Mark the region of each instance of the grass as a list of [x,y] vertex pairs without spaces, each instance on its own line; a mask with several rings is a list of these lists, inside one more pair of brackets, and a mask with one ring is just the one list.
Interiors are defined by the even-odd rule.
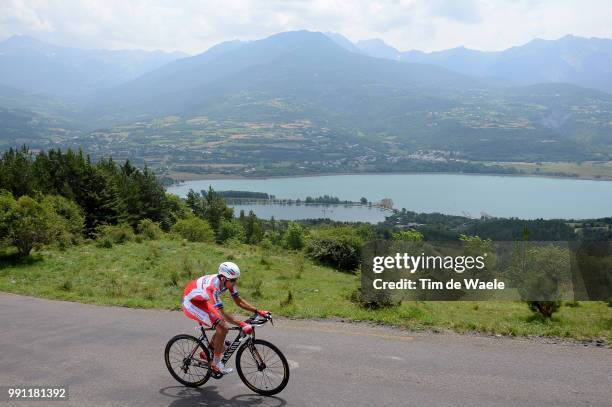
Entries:
[[573,162],[543,162],[539,163],[527,162],[494,162],[490,164],[500,165],[506,167],[521,170],[528,174],[538,175],[565,174],[568,176],[573,175],[578,178],[606,180],[612,180],[612,162],[608,161],[586,161],[581,163]]
[[[254,304],[282,316],[304,318],[320,318],[335,317],[358,321],[368,321],[403,327],[415,330],[430,329],[450,329],[460,332],[476,331],[497,334],[524,336],[548,336],[579,339],[602,339],[612,344],[612,308],[602,302],[568,303],[549,321],[535,320],[525,304],[518,302],[404,302],[397,307],[375,310],[367,310],[350,301],[350,294],[361,284],[358,276],[338,272],[332,269],[314,264],[302,255],[282,250],[263,250],[255,246],[235,245],[230,247],[173,240],[160,240],[115,245],[109,249],[90,244],[72,247],[64,251],[53,249],[41,250],[21,261],[6,252],[0,259],[0,291],[40,297],[97,304],[144,308],[179,309],[184,287],[188,281],[204,274],[214,273],[219,262],[230,259],[238,263],[243,271],[238,287],[242,296]],[[230,312],[237,309],[227,295],[226,304]]]

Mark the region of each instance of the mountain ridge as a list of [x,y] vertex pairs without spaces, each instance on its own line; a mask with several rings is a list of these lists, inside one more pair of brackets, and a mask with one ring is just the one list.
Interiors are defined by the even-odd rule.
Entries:
[[36,92],[65,97],[77,98],[90,95],[106,87],[115,85],[134,78],[178,58],[183,58],[186,54],[178,52],[169,53],[160,51],[85,49],[59,46],[27,36],[12,36],[0,43],[0,83],[29,92]]
[[538,83],[565,82],[608,92],[612,92],[612,39],[593,37],[587,38],[569,34],[555,40],[551,40],[536,38],[524,44],[497,51],[483,51],[471,49],[461,46],[444,50],[428,52],[416,50],[400,51],[386,44],[380,38],[357,42],[354,45],[367,55],[405,62],[433,64],[463,74],[482,77],[493,77],[508,80],[517,85],[529,85]]

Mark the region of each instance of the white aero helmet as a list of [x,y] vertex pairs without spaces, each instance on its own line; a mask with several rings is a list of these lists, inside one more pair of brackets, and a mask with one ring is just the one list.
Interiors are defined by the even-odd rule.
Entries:
[[224,262],[222,263],[221,263],[218,270],[218,274],[223,276],[229,279],[235,279],[239,277],[240,277],[240,271],[239,266],[232,262]]

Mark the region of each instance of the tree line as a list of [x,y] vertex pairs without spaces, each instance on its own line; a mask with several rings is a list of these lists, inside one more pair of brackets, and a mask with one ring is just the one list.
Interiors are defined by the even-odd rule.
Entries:
[[22,257],[28,255],[34,246],[55,243],[64,246],[77,243],[83,239],[95,239],[100,246],[107,247],[136,239],[136,232],[140,238],[154,238],[167,231],[188,241],[225,243],[231,241],[249,244],[260,244],[265,237],[277,244],[298,249],[303,247],[303,229],[297,226],[285,227],[291,230],[287,246],[282,222],[263,222],[252,212],[235,217],[233,209],[228,207],[223,197],[211,189],[197,193],[191,189],[184,200],[166,192],[162,184],[146,166],[141,171],[128,161],[120,164],[109,157],[95,162],[80,150],[52,150],[35,153],[24,146],[18,149],[8,149],[0,158],[0,247],[13,246]]
[[18,199],[23,196],[34,198],[40,195],[50,195],[61,196],[77,204],[83,212],[85,234],[92,236],[99,225],[126,223],[135,228],[139,221],[146,218],[158,222],[166,231],[176,220],[175,212],[179,211],[180,200],[166,193],[164,188],[156,178],[154,173],[145,166],[143,170],[139,170],[128,161],[118,165],[112,158],[102,159],[94,163],[89,156],[82,152],[69,149],[64,152],[58,149],[33,153],[25,146],[19,149],[8,149],[0,159],[0,188]]
[[143,218],[159,224],[162,229],[169,230],[178,218],[185,215],[183,205],[178,197],[167,194],[153,172],[146,167],[141,170],[135,167],[128,161],[118,165],[111,157],[94,162],[81,151],[52,149],[34,154],[27,146],[16,149],[10,147],[0,158],[0,239],[17,247],[20,254],[27,255],[34,244],[56,241],[66,244],[79,238],[91,238],[96,236],[104,225],[127,225],[135,230]]

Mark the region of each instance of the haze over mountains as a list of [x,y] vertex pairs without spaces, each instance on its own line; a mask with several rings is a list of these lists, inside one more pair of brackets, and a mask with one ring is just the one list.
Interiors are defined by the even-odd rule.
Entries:
[[[473,78],[437,67],[418,64],[402,64],[350,52],[338,46],[323,34],[305,31],[278,34],[262,40],[245,43],[223,43],[202,54],[176,61],[123,85],[116,87],[100,98],[96,110],[104,109],[109,115],[118,106],[123,106],[123,114],[172,114],[180,112],[192,114],[214,114],[226,117],[237,116],[251,120],[278,115],[312,119],[311,115],[338,115],[336,120],[343,121],[355,108],[368,115],[378,114],[381,108],[375,104],[390,105],[386,100],[402,98],[404,110],[417,105],[425,106],[430,98],[439,99],[453,90],[486,85],[487,81]],[[286,107],[270,108],[270,101],[282,99]]]
[[[320,136],[337,145],[339,155],[343,144],[378,153],[406,157],[421,149],[456,151],[469,160],[603,159],[612,156],[612,94],[603,91],[612,89],[612,40],[565,37],[556,41],[537,40],[496,54],[459,49],[427,54],[419,52],[398,53],[378,40],[353,43],[338,34],[298,31],[281,33],[254,42],[228,41],[195,56],[135,51],[86,51],[53,46],[21,36],[0,43],[0,141],[5,145],[42,136],[47,127],[50,139],[65,140],[74,128],[80,128],[81,136],[94,129],[109,128],[117,124],[144,123],[172,115],[180,122],[203,117],[208,121],[231,123],[234,128],[251,123],[267,126],[307,126],[308,132],[294,131],[294,140],[281,139],[274,127],[266,135],[266,145],[262,147],[261,140],[248,144],[249,131],[231,146],[262,148],[282,158],[282,149],[304,151],[297,139],[309,142]],[[188,126],[173,131],[177,140],[188,133],[206,143],[207,137],[221,137],[205,126],[199,129]],[[143,145],[152,141],[155,131],[138,139]],[[227,139],[209,145],[219,149]],[[312,148],[330,148],[315,143]],[[33,119],[23,122],[30,113]]]
[[329,36],[339,44],[349,50],[354,47],[369,56],[406,62],[431,64],[443,67],[456,72],[483,77],[495,77],[510,80],[513,84],[524,85],[554,82],[562,82],[612,92],[612,39],[585,38],[568,35],[557,40],[549,40],[535,39],[524,45],[496,52],[485,52],[461,47],[440,51],[427,53],[416,50],[401,52],[379,39],[360,41],[355,44],[338,34],[333,34]]
[[[568,83],[610,92],[612,88],[612,39],[585,38],[568,35],[557,40],[535,39],[524,45],[497,52],[488,52],[468,49],[463,47],[428,53],[416,50],[402,52],[378,39],[364,40],[353,43],[339,33],[324,33],[328,37],[347,51],[373,57],[411,63],[433,64],[466,75],[504,79],[518,85],[557,82]],[[198,63],[250,43],[237,40],[221,43],[194,57],[179,52],[169,53],[160,51],[150,52],[138,50],[89,50],[57,46],[26,36],[14,36],[0,42],[0,84],[22,90],[58,96],[86,95],[110,88],[137,78],[174,61],[182,59],[178,66]]]
[[159,51],[151,52],[136,50],[90,50],[57,46],[25,36],[13,36],[0,43],[0,84],[28,92],[43,93],[53,96],[72,97],[82,97],[136,78],[169,62],[187,56],[180,52],[168,53]]

